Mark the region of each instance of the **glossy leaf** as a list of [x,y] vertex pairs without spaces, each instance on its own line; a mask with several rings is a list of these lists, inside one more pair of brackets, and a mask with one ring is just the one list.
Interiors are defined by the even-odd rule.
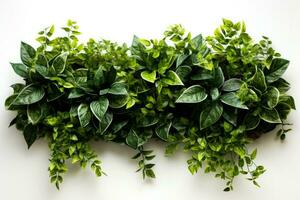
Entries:
[[109,104],[109,103],[108,99],[104,97],[100,97],[99,100],[91,102],[90,104],[90,108],[94,116],[100,121],[101,121],[105,114],[108,108]]
[[180,95],[176,101],[176,103],[198,103],[206,99],[207,97],[207,95],[204,88],[199,85],[195,85],[193,86],[192,86],[183,91],[181,95]]

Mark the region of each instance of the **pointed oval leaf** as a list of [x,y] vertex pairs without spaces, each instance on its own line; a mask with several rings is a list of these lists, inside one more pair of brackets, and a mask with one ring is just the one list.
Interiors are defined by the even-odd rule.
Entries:
[[287,68],[289,64],[289,61],[281,58],[274,58],[272,62],[269,71],[266,71],[267,74],[266,77],[267,82],[270,83],[274,82],[280,78],[283,75]]
[[24,42],[21,42],[20,54],[22,62],[26,65],[29,66],[31,66],[33,62],[34,57],[35,59],[36,52],[34,48],[28,44]]
[[247,109],[249,108],[245,105],[243,103],[236,94],[237,93],[232,92],[228,92],[230,93],[227,93],[221,96],[221,101],[226,104],[230,106],[242,109]]
[[158,137],[165,141],[168,141],[169,133],[169,131],[171,127],[172,123],[170,122],[166,123],[164,123],[158,126],[155,130],[156,133]]
[[223,111],[223,107],[222,104],[216,102],[209,106],[202,111],[200,115],[200,129],[203,129],[209,127],[218,121],[222,115]]
[[38,127],[31,124],[27,124],[29,125],[26,125],[23,131],[23,133],[25,140],[27,144],[28,150],[31,146],[35,141],[37,139]]
[[61,54],[55,58],[52,64],[52,66],[56,73],[63,73],[64,69],[65,70],[67,55],[67,53],[63,53]]
[[179,77],[174,71],[170,70],[166,73],[166,76],[162,79],[162,83],[163,82],[168,85],[184,85]]
[[262,108],[262,109],[259,114],[260,118],[265,121],[269,123],[281,123],[281,120],[279,115],[276,109],[275,108],[271,109]]
[[15,72],[15,73],[24,78],[27,78],[28,76],[28,71],[27,66],[21,63],[10,63],[12,67]]
[[243,83],[244,82],[240,79],[236,78],[231,78],[233,79],[230,79],[224,82],[223,87],[222,85],[222,90],[225,91],[232,92],[230,91],[235,91],[239,89]]
[[105,97],[100,97],[99,100],[91,102],[90,104],[90,108],[95,117],[100,121],[101,121],[105,114],[108,108],[109,102],[107,98]]
[[44,97],[45,93],[44,89],[43,88],[36,85],[31,84],[23,88],[16,98],[15,99],[13,103],[15,105],[26,105],[35,103],[39,101]]
[[80,104],[77,110],[78,116],[80,123],[81,127],[84,127],[88,125],[91,119],[92,115],[91,111],[90,110],[88,105],[84,103]]
[[126,89],[126,85],[124,83],[116,82],[114,83],[113,83],[111,87],[108,91],[108,93],[116,95],[126,95],[128,94]]
[[204,88],[202,86],[198,85],[193,85],[195,86],[192,86],[183,91],[183,92],[176,101],[176,103],[198,103],[206,99],[207,97],[207,95]]
[[32,124],[37,124],[40,120],[41,119],[43,114],[42,107],[38,104],[32,104],[27,106],[27,111],[28,121]]
[[265,94],[263,95],[263,99],[266,99],[267,104],[269,108],[273,108],[278,104],[279,100],[280,93],[278,89],[274,87],[270,86],[272,87],[269,87]]
[[126,142],[128,145],[129,146],[135,149],[137,149],[139,142],[139,138],[135,131],[132,129],[131,129],[128,134],[126,138]]
[[103,135],[110,125],[112,123],[113,119],[113,113],[110,112],[106,112],[104,116],[100,122],[99,127],[100,136],[101,135]]

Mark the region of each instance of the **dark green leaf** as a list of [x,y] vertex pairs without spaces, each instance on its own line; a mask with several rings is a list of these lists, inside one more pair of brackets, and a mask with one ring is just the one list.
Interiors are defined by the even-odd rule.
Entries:
[[289,64],[289,61],[281,58],[274,58],[272,62],[269,71],[267,71],[266,79],[268,83],[271,83],[277,80],[283,75],[287,68]]
[[31,66],[33,62],[34,57],[35,59],[36,52],[34,48],[28,44],[24,42],[21,42],[21,47],[20,51],[21,59],[24,64],[28,66]]
[[223,112],[223,106],[219,103],[216,102],[209,106],[202,111],[200,115],[200,128],[203,129],[209,127],[218,121],[221,116]]
[[31,84],[23,88],[15,99],[13,103],[15,105],[26,105],[35,103],[39,101],[44,97],[45,93],[44,89],[42,87],[35,85]]
[[13,69],[15,72],[15,73],[24,78],[27,78],[28,77],[28,73],[27,66],[21,63],[9,63],[11,64]]
[[169,133],[169,129],[170,131],[171,125],[173,123],[169,122],[168,123],[164,123],[159,125],[155,130],[156,133],[158,137],[162,139],[163,140],[168,141]]
[[239,89],[243,83],[243,81],[239,79],[235,78],[232,78],[224,82],[222,89],[224,91],[235,91]]

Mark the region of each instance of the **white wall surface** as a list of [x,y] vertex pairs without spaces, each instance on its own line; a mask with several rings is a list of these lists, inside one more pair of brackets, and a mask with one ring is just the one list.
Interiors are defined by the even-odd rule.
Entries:
[[197,0],[153,0],[149,1],[135,0],[109,0],[105,1],[95,0],[0,0],[0,7],[0,141],[0,200],[77,200],[81,199],[96,200],[116,200],[123,199],[138,200],[179,200],[183,199],[224,200],[300,200],[300,134],[299,111],[293,111],[288,119],[293,124],[293,131],[288,134],[286,141],[282,142],[276,139],[275,133],[268,134],[256,141],[253,147],[258,147],[258,154],[257,163],[263,164],[267,169],[266,173],[258,180],[262,188],[256,188],[242,177],[236,178],[234,191],[227,193],[223,192],[223,182],[201,172],[193,176],[188,172],[186,162],[188,155],[180,152],[171,158],[167,158],[163,156],[164,149],[162,144],[153,142],[148,146],[155,149],[157,156],[154,161],[157,164],[155,168],[157,178],[152,181],[143,181],[140,174],[134,172],[137,166],[135,162],[129,158],[135,153],[126,147],[110,143],[99,142],[92,144],[103,162],[103,167],[108,176],[97,179],[90,170],[83,171],[76,166],[72,166],[59,192],[50,184],[47,171],[49,151],[45,141],[39,139],[28,152],[22,134],[13,127],[8,128],[9,121],[14,117],[14,113],[4,110],[4,99],[12,92],[9,86],[17,81],[21,81],[10,67],[9,62],[18,62],[20,41],[25,41],[34,45],[38,44],[34,41],[37,32],[48,25],[54,24],[58,27],[63,26],[68,18],[78,22],[83,33],[80,37],[83,41],[90,37],[111,39],[120,42],[130,42],[133,34],[148,38],[159,37],[169,24],[180,23],[193,33],[211,34],[216,27],[220,24],[223,17],[235,20],[245,20],[248,32],[257,39],[262,35],[269,36],[273,41],[274,46],[283,56],[291,61],[290,67],[284,75],[291,84],[290,94],[294,95],[298,109],[300,98],[300,1],[296,0]]

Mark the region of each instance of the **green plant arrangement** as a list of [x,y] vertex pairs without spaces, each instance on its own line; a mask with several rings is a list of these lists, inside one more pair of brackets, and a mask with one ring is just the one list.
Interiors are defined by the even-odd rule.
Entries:
[[46,138],[50,151],[49,177],[58,189],[68,168],[66,161],[79,164],[83,169],[88,165],[97,176],[106,175],[101,166],[101,162],[88,143],[93,140],[101,140],[124,144],[136,150],[136,155],[132,158],[138,160],[138,169],[143,177],[155,178],[153,159],[155,156],[152,150],[145,149],[144,145],[151,139],[162,140],[166,146],[165,155],[169,156],[180,149],[191,155],[187,163],[189,171],[193,174],[202,168],[206,174],[210,172],[227,182],[224,191],[232,191],[234,178],[242,173],[258,187],[257,178],[265,171],[264,167],[254,162],[257,153],[256,149],[250,151],[247,146],[263,134],[277,128],[277,136],[283,140],[290,129],[286,119],[291,109],[296,109],[293,97],[286,94],[290,87],[287,81],[281,77],[289,65],[289,61],[282,58],[272,47],[269,39],[265,36],[257,43],[247,34],[244,22],[235,23],[224,18],[222,25],[214,31],[214,35],[203,38],[201,34],[194,37],[180,25],[173,25],[168,28],[161,39],[144,39],[134,36],[131,46],[117,44],[108,40],[89,40],[82,44],[78,39],[79,31],[76,22],[69,20],[63,30],[65,35],[53,38],[54,26],[49,27],[38,33],[38,47],[34,48],[26,43],[22,42],[20,51],[21,63],[10,63],[15,73],[23,78],[25,82],[12,84],[13,94],[6,99],[5,105],[8,110],[16,111],[17,115],[10,123],[23,132],[28,148],[38,139]]

